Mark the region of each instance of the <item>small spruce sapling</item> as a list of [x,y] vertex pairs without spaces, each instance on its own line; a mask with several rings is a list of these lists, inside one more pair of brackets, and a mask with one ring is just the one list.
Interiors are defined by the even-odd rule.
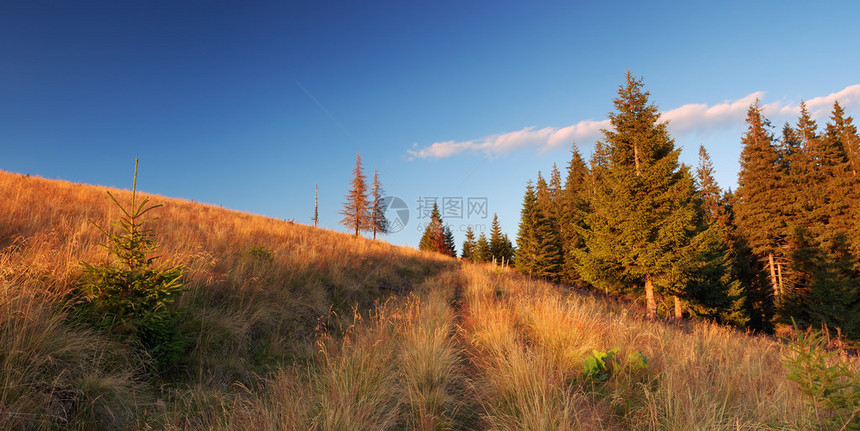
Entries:
[[860,373],[838,358],[836,351],[826,351],[827,339],[822,333],[811,329],[806,333],[802,332],[792,317],[797,340],[786,339],[788,351],[783,357],[783,363],[788,371],[787,378],[797,383],[802,391],[806,395],[820,429],[860,429]]
[[131,205],[125,208],[108,190],[109,198],[121,212],[121,217],[113,222],[114,228],[110,232],[91,221],[107,238],[103,244],[112,258],[108,262],[98,265],[83,263],[84,273],[77,290],[75,308],[80,319],[96,327],[107,331],[122,339],[136,343],[152,358],[157,369],[163,369],[179,359],[187,344],[177,329],[178,312],[167,307],[178,298],[183,289],[181,266],[156,265],[154,254],[158,247],[151,229],[144,228],[146,224],[158,218],[143,218],[148,213],[162,205],[150,205],[148,197],[139,202],[136,195],[137,168],[138,162],[136,158]]

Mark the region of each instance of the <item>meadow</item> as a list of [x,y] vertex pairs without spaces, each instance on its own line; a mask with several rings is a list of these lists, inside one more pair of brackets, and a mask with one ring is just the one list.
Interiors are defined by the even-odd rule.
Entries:
[[[476,264],[304,225],[161,196],[149,196],[158,207],[153,227],[159,245],[159,262],[184,267],[185,290],[173,307],[183,312],[179,330],[190,341],[180,360],[166,371],[151,373],[145,353],[76,320],[69,295],[83,274],[82,262],[102,262],[108,258],[98,226],[107,226],[121,214],[106,197],[106,188],[0,172],[0,429],[441,430],[445,429],[562,430],[827,429],[832,412],[812,405],[796,383],[788,378],[783,361],[789,351],[782,341],[705,322],[646,321],[641,307],[529,278],[507,268]],[[120,202],[130,199],[130,191],[111,190]]]

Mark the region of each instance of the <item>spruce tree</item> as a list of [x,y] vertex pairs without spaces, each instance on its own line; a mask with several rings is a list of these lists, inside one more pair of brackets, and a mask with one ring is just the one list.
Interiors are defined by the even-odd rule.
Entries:
[[550,205],[549,209],[550,211],[550,215],[556,224],[560,224],[563,211],[563,198],[564,190],[561,183],[561,175],[557,165],[553,162],[553,167],[551,172],[550,179],[548,186],[548,190]]
[[419,250],[435,251],[434,242],[437,235],[442,226],[441,215],[438,209],[438,206],[435,202],[430,215],[430,220],[424,231],[419,243]]
[[588,212],[588,182],[589,172],[575,144],[573,144],[571,150],[571,159],[567,167],[567,176],[561,195],[561,208],[559,216],[559,232],[562,246],[563,266],[563,273],[562,280],[567,283],[580,284],[582,280],[577,270],[574,250],[584,251],[583,231],[585,227],[584,218]]
[[850,117],[845,117],[842,107],[836,101],[830,118],[820,139],[819,150],[820,170],[825,175],[822,185],[817,194],[824,195],[823,205],[828,225],[822,233],[823,239],[830,240],[834,234],[842,233],[851,240],[855,255],[860,253],[860,239],[857,234],[851,236],[851,232],[857,232],[858,204],[860,204],[860,178],[856,173],[856,157],[860,149],[860,139]]
[[388,222],[385,216],[385,211],[383,193],[378,176],[378,171],[374,170],[373,186],[371,196],[371,229],[373,233],[373,238],[375,241],[377,233],[385,234],[389,232],[389,227]]
[[[561,240],[557,216],[558,192],[553,190],[547,183],[539,171],[536,190],[537,206],[533,221],[535,238],[539,249],[533,274],[547,280],[556,282],[560,280],[563,270],[563,260]],[[556,167],[555,169],[556,183],[561,183]]]
[[538,209],[543,213],[544,217],[550,218],[553,214],[553,204],[548,184],[539,170],[538,172],[536,186],[536,196]]
[[465,234],[465,239],[462,248],[462,252],[461,257],[465,260],[474,261],[477,245],[475,237],[471,225],[468,225]]
[[372,223],[371,205],[368,201],[368,196],[366,184],[366,180],[361,163],[360,155],[357,153],[355,166],[353,173],[352,187],[346,197],[346,201],[343,208],[340,213],[343,217],[341,224],[354,231],[354,235],[358,236],[360,232],[370,230]]
[[515,262],[516,268],[522,273],[530,275],[534,273],[537,262],[537,250],[538,248],[535,227],[536,217],[538,212],[537,203],[537,199],[532,181],[528,180],[526,190],[523,201],[517,240],[517,252]]
[[846,237],[841,232],[828,239],[823,244],[810,238],[802,229],[798,229],[793,239],[796,243],[793,256],[794,262],[803,278],[799,283],[801,287],[798,293],[800,298],[795,305],[798,309],[792,309],[792,316],[804,323],[811,325],[824,324],[833,329],[840,329],[848,336],[855,339],[860,338],[860,316],[855,312],[860,311],[860,272],[857,267],[857,259],[850,251]]
[[678,164],[679,152],[660,117],[656,106],[648,101],[649,92],[643,90],[641,80],[635,78],[628,72],[625,85],[620,87],[614,103],[616,110],[610,114],[611,130],[603,130],[601,157],[605,157],[606,168],[601,167],[595,182],[595,189],[586,221],[585,240],[587,251],[575,251],[578,270],[584,279],[594,285],[609,291],[634,290],[645,294],[648,318],[656,317],[656,294],[661,293],[674,295],[676,314],[681,310],[680,296],[684,295],[689,276],[688,269],[692,266],[691,239],[697,232],[694,181],[686,167]]
[[425,230],[419,243],[419,250],[425,251],[432,251],[453,257],[456,256],[453,235],[450,229],[444,225],[441,215],[438,209],[438,206],[435,202],[431,211],[430,220]]
[[826,125],[825,140],[833,142],[829,145],[841,145],[848,161],[843,174],[839,175],[840,180],[834,186],[837,196],[842,195],[849,206],[847,213],[837,218],[837,226],[843,231],[856,233],[848,235],[849,244],[855,256],[860,256],[860,235],[855,234],[860,231],[860,136],[856,127],[853,123],[853,117],[845,116],[845,112],[838,102],[834,102],[833,109],[830,120]]
[[474,260],[477,262],[488,262],[492,260],[492,254],[491,254],[489,242],[485,235],[482,231],[477,241],[474,256]]
[[550,219],[546,217],[545,212],[540,206],[537,195],[529,181],[524,199],[518,241],[518,250],[516,264],[517,268],[523,273],[554,282],[559,281],[562,267],[562,257],[559,237]]
[[106,238],[105,246],[110,256],[109,261],[98,265],[83,263],[83,273],[78,287],[72,290],[73,304],[78,318],[122,340],[129,341],[143,348],[153,360],[157,371],[162,371],[179,359],[190,341],[179,333],[180,312],[171,306],[183,291],[183,267],[156,263],[158,246],[153,230],[147,226],[158,217],[152,217],[150,212],[162,206],[150,204],[149,198],[140,199],[136,192],[138,161],[136,158],[130,206],[122,206],[109,190],[107,195],[122,215],[113,222],[114,229],[95,226]]
[[738,228],[747,240],[752,251],[759,256],[768,272],[773,299],[778,300],[784,289],[779,276],[787,262],[785,251],[792,218],[793,205],[786,201],[793,195],[788,178],[783,169],[780,155],[769,129],[770,123],[762,114],[757,100],[748,110],[746,122],[749,128],[742,139],[743,146],[740,163],[735,208]]
[[455,258],[457,254],[455,245],[455,241],[453,233],[450,226],[445,226],[443,231],[444,235],[443,249],[441,253]]
[[[860,188],[850,160],[850,135],[841,130],[845,123],[841,107],[835,103],[833,114],[822,135],[817,135],[810,145],[806,146],[806,175],[802,183],[800,193],[807,196],[808,203],[801,215],[802,222],[796,226],[791,239],[793,264],[797,271],[791,291],[791,301],[785,304],[784,313],[808,324],[825,324],[833,328],[840,328],[854,335],[860,335],[853,331],[856,326],[851,313],[852,307],[860,301],[860,274],[858,270],[856,252],[852,252],[848,238],[853,230],[854,220],[853,206],[857,201],[857,193]],[[802,108],[799,125],[807,121],[808,113]],[[814,121],[810,129],[814,131]]]
[[801,112],[794,130],[800,149],[800,156],[792,159],[789,167],[791,172],[790,181],[793,193],[788,193],[795,197],[795,210],[793,219],[788,221],[789,229],[788,235],[797,227],[801,227],[806,230],[817,230],[817,227],[826,225],[828,217],[827,196],[820,192],[829,175],[824,169],[827,156],[823,154],[823,142],[818,135],[816,122],[812,119],[803,101],[800,106]]
[[505,234],[502,233],[497,214],[495,214],[491,226],[489,242],[490,252],[493,260],[500,264],[510,264],[513,257],[513,251],[510,243]]
[[693,243],[698,256],[695,267],[691,271],[690,295],[693,300],[690,307],[691,314],[712,318],[743,328],[749,320],[749,311],[747,294],[749,282],[742,277],[742,270],[738,261],[737,244],[730,209],[725,196],[713,177],[713,168],[710,158],[704,146],[699,146],[699,164],[696,171],[696,175],[702,211],[701,233],[694,238]]

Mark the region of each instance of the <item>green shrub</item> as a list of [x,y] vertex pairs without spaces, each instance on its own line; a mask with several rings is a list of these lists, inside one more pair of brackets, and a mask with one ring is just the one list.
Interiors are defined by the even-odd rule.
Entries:
[[131,206],[125,209],[109,191],[108,197],[120,209],[122,216],[114,222],[114,229],[110,232],[95,225],[108,238],[103,245],[112,257],[111,261],[100,265],[84,264],[84,274],[77,289],[75,310],[80,319],[121,339],[136,343],[148,353],[157,369],[164,369],[180,357],[188,343],[177,331],[179,312],[167,308],[182,291],[182,266],[156,266],[153,255],[157,248],[152,231],[143,227],[156,218],[143,218],[146,214],[161,205],[149,205],[148,197],[137,203],[136,196],[137,163],[136,159]]
[[836,356],[837,352],[826,350],[827,339],[821,332],[810,330],[805,333],[801,332],[795,323],[796,340],[787,340],[788,354],[783,355],[783,363],[788,371],[787,378],[798,383],[802,392],[806,394],[820,429],[851,429],[860,430],[860,374],[853,370]]
[[249,247],[248,253],[253,257],[262,261],[272,262],[274,258],[272,251],[265,246],[261,245],[257,246]]

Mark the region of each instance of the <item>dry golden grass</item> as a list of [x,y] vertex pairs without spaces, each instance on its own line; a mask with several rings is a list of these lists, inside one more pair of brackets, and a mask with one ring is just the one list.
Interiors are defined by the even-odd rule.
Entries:
[[[281,365],[307,362],[314,357],[318,318],[332,319],[331,309],[341,313],[369,309],[377,299],[408,290],[452,263],[451,259],[329,231],[181,200],[150,196],[152,203],[165,205],[154,212],[160,218],[151,224],[160,245],[161,262],[185,265],[186,291],[176,305],[187,310],[181,331],[193,339],[192,347],[170,380],[180,383],[163,386],[156,381],[139,384],[135,367],[124,366],[126,381],[117,383],[117,391],[133,388],[137,393],[122,400],[152,399],[155,407],[140,403],[142,414],[163,426],[190,426],[206,423],[199,418],[225,414],[222,410],[241,394],[240,385],[251,385],[263,374],[279,369]],[[81,262],[99,262],[107,259],[100,232],[88,220],[107,228],[120,213],[107,198],[105,188],[25,176],[0,171],[0,285],[5,286],[0,295],[0,331],[6,335],[0,348],[1,362],[8,367],[30,364],[6,373],[0,418],[20,418],[31,427],[45,422],[53,413],[42,397],[70,386],[41,374],[37,360],[54,361],[64,377],[68,373],[49,351],[39,350],[14,316],[25,312],[36,336],[61,344],[59,349],[75,349],[62,343],[86,342],[92,352],[79,354],[80,361],[67,366],[91,367],[96,359],[86,360],[84,356],[109,356],[118,349],[104,336],[93,334],[69,323],[66,296],[81,274]],[[23,395],[12,393],[20,369],[26,381],[35,380]],[[120,202],[130,201],[130,191],[113,191]],[[121,403],[104,405],[137,415]],[[30,356],[18,355],[13,347],[23,344]],[[74,395],[75,403],[83,406],[82,396]],[[68,339],[57,336],[69,332]]]
[[[786,377],[781,361],[782,346],[768,339],[746,335],[725,327],[706,323],[689,323],[679,327],[641,319],[627,309],[584,296],[562,293],[554,286],[506,273],[493,274],[480,267],[467,267],[470,331],[478,349],[477,360],[492,370],[483,377],[491,382],[482,386],[487,392],[489,403],[488,420],[514,424],[496,427],[507,429],[547,429],[542,424],[560,417],[574,418],[565,424],[576,429],[590,428],[647,429],[807,429],[811,427],[802,395]],[[594,349],[605,351],[618,347],[622,362],[629,353],[640,352],[649,360],[648,368],[638,372],[617,372],[605,382],[593,381],[582,377],[584,358]],[[533,401],[520,400],[510,401],[511,397],[530,397]],[[567,405],[575,406],[570,413],[559,409]],[[540,382],[533,381],[537,375],[542,375]]]
[[[640,311],[528,279],[508,269],[458,263],[451,259],[307,226],[152,195],[160,219],[153,224],[164,261],[184,265],[188,290],[176,305],[186,311],[181,330],[193,339],[191,349],[167,378],[148,375],[134,350],[71,320],[65,293],[74,287],[83,263],[106,259],[99,233],[87,219],[106,227],[117,214],[101,188],[0,173],[0,429],[28,429],[425,430],[463,429],[524,430],[633,429],[637,430],[760,429],[815,429],[812,413],[781,363],[782,346],[773,340],[706,323],[671,324],[643,320]],[[616,368],[605,380],[585,377],[583,363],[593,351],[619,350]],[[649,361],[645,369],[634,369],[626,356],[639,351]],[[130,198],[129,192],[116,191],[121,202]]]

